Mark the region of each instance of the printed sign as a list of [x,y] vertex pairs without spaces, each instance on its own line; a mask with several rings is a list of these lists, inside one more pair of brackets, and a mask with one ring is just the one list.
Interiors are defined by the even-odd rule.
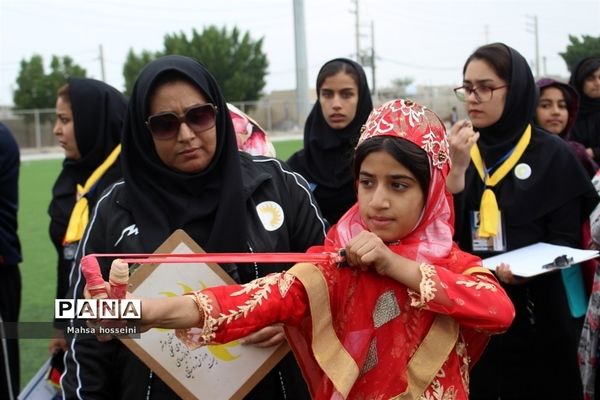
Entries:
[[[215,399],[242,399],[290,350],[286,343],[272,348],[262,349],[251,346],[242,346],[236,341],[222,345],[201,347],[191,351],[176,337],[174,330],[162,329],[153,329],[144,333],[137,339],[120,339],[134,353],[182,398]],[[217,264],[196,263],[175,264],[146,264],[138,267],[130,278],[130,290],[137,298],[154,298],[178,296],[190,291],[221,285],[235,283]],[[177,253],[204,252],[185,232],[178,230],[157,249],[157,253]]]

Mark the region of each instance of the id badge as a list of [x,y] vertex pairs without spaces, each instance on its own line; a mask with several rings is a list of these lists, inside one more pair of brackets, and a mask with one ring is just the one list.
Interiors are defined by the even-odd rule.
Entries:
[[479,211],[474,211],[470,213],[470,223],[472,243],[472,248],[473,252],[506,252],[506,246],[505,227],[502,212],[500,212],[500,218],[498,230],[496,236],[490,237],[482,237],[478,235],[479,223]]

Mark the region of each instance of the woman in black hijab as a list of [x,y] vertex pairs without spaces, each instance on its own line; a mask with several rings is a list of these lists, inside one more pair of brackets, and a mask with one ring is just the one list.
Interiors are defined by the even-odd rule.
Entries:
[[[141,72],[134,86],[124,126],[122,168],[124,180],[113,187],[99,202],[78,252],[70,288],[75,297],[81,298],[85,283],[78,264],[83,255],[93,253],[146,253],[155,251],[175,230],[182,229],[207,252],[302,252],[313,245],[322,243],[325,226],[308,188],[278,160],[238,152],[233,124],[224,99],[214,78],[201,64],[189,57],[167,56],[149,63]],[[117,340],[102,343],[93,338],[75,338],[70,339],[69,351],[65,356],[66,370],[61,381],[66,400],[80,395],[84,398],[170,399],[178,396]],[[293,357],[289,354],[249,393],[248,399],[308,399],[308,391]],[[243,283],[290,266],[275,264],[255,264],[248,266],[222,265],[235,280]],[[246,338],[245,344],[261,346],[278,344],[285,339],[282,328],[272,325]],[[260,214],[264,203],[280,213],[276,221]],[[101,261],[102,272],[107,280],[111,260]]]
[[598,164],[600,161],[600,55],[583,59],[574,67],[569,83],[576,89],[579,94],[580,98],[579,112],[572,131],[572,139],[579,142],[585,146],[588,153]]
[[[472,125],[480,135],[466,172],[464,191],[455,196],[456,218],[456,238],[461,248],[484,258],[540,242],[579,247],[581,225],[597,202],[598,198],[585,172],[573,153],[562,139],[549,134],[532,124],[538,93],[534,79],[525,59],[515,50],[500,42],[480,47],[467,59],[463,72],[463,86],[456,89],[457,97],[463,100]],[[471,399],[545,399],[549,398],[576,399],[583,397],[576,355],[576,350],[583,310],[570,307],[566,285],[583,285],[578,267],[546,273],[527,280],[514,277],[506,264],[497,267],[496,272],[515,306],[516,317],[510,329],[504,334],[492,337],[490,344],[471,374]],[[459,122],[468,135],[477,135],[470,125]],[[493,202],[482,204],[482,197]]]
[[577,92],[571,85],[557,81],[551,78],[543,78],[537,81],[537,85],[540,90],[540,98],[536,111],[535,120],[536,124],[550,133],[556,134],[567,142],[575,153],[577,157],[588,174],[592,178],[596,173],[598,166],[586,149],[581,143],[573,140],[571,131],[577,118],[579,107],[579,96]]
[[[56,120],[53,131],[65,153],[62,170],[56,180],[52,190],[52,199],[48,209],[50,217],[49,233],[58,255],[56,299],[66,298],[69,281],[68,275],[73,261],[77,240],[64,240],[73,209],[78,198],[83,194],[77,190],[78,185],[83,187],[90,176],[115,150],[120,142],[121,131],[127,107],[127,100],[119,91],[103,82],[92,79],[72,77],[58,92],[56,108]],[[111,184],[121,178],[121,168],[116,158],[85,195],[90,211],[103,191]],[[65,342],[61,339],[62,335],[58,335],[60,339],[51,341],[49,352],[53,353],[61,348],[64,350]]]
[[361,129],[373,107],[369,88],[363,68],[353,61],[343,58],[336,58],[324,64],[319,72],[316,83],[318,99],[308,117],[304,129],[304,148],[291,156],[288,163],[292,169],[302,175],[307,180],[328,223],[332,226],[356,201],[356,191],[351,168],[351,160]]

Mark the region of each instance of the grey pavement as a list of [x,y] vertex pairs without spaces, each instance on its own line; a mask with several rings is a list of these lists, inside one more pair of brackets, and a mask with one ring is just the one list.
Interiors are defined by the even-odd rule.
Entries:
[[62,148],[58,146],[53,147],[33,148],[25,148],[20,150],[21,154],[20,157],[21,161],[43,160],[48,159],[60,159],[64,158],[64,153]]
[[[52,147],[32,148],[25,148],[21,149],[21,161],[43,160],[50,159],[62,159],[64,155],[63,149],[59,146],[50,146]],[[269,139],[273,142],[292,140],[301,140],[304,134],[300,131],[290,131],[280,132],[276,131],[269,134]]]

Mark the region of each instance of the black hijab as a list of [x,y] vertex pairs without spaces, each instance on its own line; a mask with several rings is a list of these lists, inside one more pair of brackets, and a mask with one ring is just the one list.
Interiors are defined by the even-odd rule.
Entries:
[[[127,100],[119,91],[103,82],[92,79],[72,77],[68,79],[70,103],[72,112],[76,143],[81,156],[79,160],[64,159],[63,167],[54,185],[52,192],[53,197],[49,206],[48,213],[55,222],[66,227],[76,199],[76,184],[83,185],[92,172],[102,163],[120,142],[121,131],[126,112]],[[103,176],[102,182],[112,183],[121,177],[120,166],[117,161]],[[99,187],[93,194],[99,195],[101,191]]]
[[479,129],[481,134],[478,143],[481,153],[486,165],[490,166],[494,164],[509,151],[514,147],[522,135],[527,125],[532,122],[535,110],[538,102],[539,92],[532,73],[524,57],[511,47],[501,44],[510,52],[511,66],[511,72],[503,112],[499,120],[491,126]]
[[[122,167],[125,184],[125,205],[133,213],[135,221],[144,239],[145,251],[154,251],[175,229],[183,229],[208,252],[238,252],[246,250],[247,230],[240,164],[234,129],[225,101],[215,80],[205,67],[192,58],[172,55],[160,58],[148,64],[141,72],[133,88],[123,133],[123,148]],[[175,74],[176,78],[186,81],[200,89],[207,99],[217,107],[216,126],[217,144],[213,158],[205,170],[195,173],[183,173],[172,170],[163,163],[157,154],[151,134],[145,124],[149,114],[152,94],[165,73]]]
[[579,142],[572,140],[571,135],[571,130],[575,123],[578,114],[579,104],[579,96],[577,92],[571,85],[549,78],[543,78],[537,81],[537,84],[540,89],[540,97],[546,88],[556,88],[562,92],[566,100],[568,115],[567,123],[564,129],[558,136],[565,140],[570,146],[575,153],[577,157],[588,174],[590,178],[594,176],[598,166],[594,161],[587,153],[585,147]]
[[591,57],[588,57],[581,60],[577,63],[570,78],[569,84],[575,88],[579,94],[580,98],[580,105],[579,112],[581,116],[585,116],[586,114],[595,113],[600,115],[600,99],[594,99],[587,96],[583,90],[583,85],[586,78],[600,68],[600,56],[595,56]]
[[573,139],[581,143],[587,148],[591,148],[594,154],[595,161],[600,163],[600,99],[595,99],[591,98],[584,93],[583,88],[585,79],[596,71],[600,66],[600,56],[586,58],[580,61],[574,68],[570,79],[570,83],[578,92],[580,96],[580,106],[578,116],[572,131],[572,135]]
[[579,96],[576,90],[570,85],[551,78],[541,78],[536,83],[540,91],[540,98],[546,88],[555,88],[561,91],[566,101],[566,106],[568,114],[568,119],[565,128],[557,135],[565,140],[570,141],[571,137],[570,132],[575,122],[579,108]]
[[[315,195],[326,217],[330,223],[335,223],[341,214],[356,201],[353,175],[351,165],[354,148],[360,135],[360,130],[373,108],[372,101],[365,73],[362,67],[354,61],[344,58],[337,58],[327,62],[321,69],[318,74],[329,64],[333,62],[342,62],[348,65],[358,73],[358,101],[355,117],[347,127],[338,130],[330,127],[325,119],[319,100],[315,103],[306,121],[304,129],[304,148],[293,155],[288,161],[289,165],[297,172],[303,175],[309,182],[318,184]],[[329,213],[327,209],[329,198],[337,203],[348,203],[346,207],[342,204],[343,212]],[[317,97],[320,91],[319,82],[317,82]],[[344,197],[350,197],[349,201],[344,201]]]
[[[598,197],[586,173],[565,141],[532,124],[532,134],[530,143],[518,163],[531,167],[531,175],[524,179],[518,179],[514,171],[510,173],[496,185],[493,189],[506,222],[506,232],[508,251],[541,241],[546,241],[557,232],[548,232],[545,227],[545,218],[567,204],[576,200],[580,209],[580,222],[586,218],[597,203]],[[512,70],[504,110],[498,122],[490,127],[481,129],[482,133],[478,142],[484,158],[495,161],[515,146],[527,125],[533,122],[534,113],[538,100],[538,89],[526,60],[515,50],[503,44],[510,52]],[[479,209],[482,195],[485,186],[471,163],[466,176],[466,190],[455,196],[457,223],[456,236],[462,248],[472,252],[471,227],[467,212]],[[573,246],[579,245],[575,241],[568,243],[552,243]]]

